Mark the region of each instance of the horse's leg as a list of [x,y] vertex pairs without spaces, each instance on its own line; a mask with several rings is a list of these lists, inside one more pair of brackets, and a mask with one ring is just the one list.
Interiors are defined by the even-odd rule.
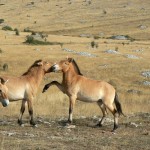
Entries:
[[28,109],[30,117],[30,124],[34,126],[36,125],[35,121],[34,123],[33,112],[32,99],[28,99],[27,103],[28,105]]
[[105,120],[106,114],[107,116],[107,111],[105,106],[102,101],[103,100],[100,100],[97,102],[102,111],[103,115],[101,119],[97,125],[97,126],[102,127],[103,124]]
[[23,124],[22,119],[23,114],[25,110],[25,106],[26,100],[24,99],[23,98],[22,103],[20,111],[20,114],[18,120],[18,124],[21,125]]
[[71,124],[72,122],[72,117],[73,109],[75,104],[76,98],[75,96],[71,96],[70,98],[69,96],[69,112],[68,123]]
[[64,90],[62,84],[60,84],[60,83],[56,81],[53,81],[45,85],[42,92],[44,93],[50,86],[55,85],[64,93]]
[[114,132],[118,127],[118,119],[119,115],[117,111],[114,107],[113,104],[110,104],[106,105],[107,107],[112,113],[114,117],[114,127],[112,131]]

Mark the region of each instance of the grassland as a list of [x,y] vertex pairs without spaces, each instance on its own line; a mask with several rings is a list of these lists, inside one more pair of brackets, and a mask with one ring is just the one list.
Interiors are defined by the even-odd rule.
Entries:
[[[139,113],[150,113],[150,93],[149,95],[150,87],[143,84],[143,81],[150,81],[150,79],[142,76],[141,72],[150,70],[150,15],[150,3],[146,0],[141,1],[137,0],[132,1],[122,0],[113,1],[107,0],[106,1],[94,0],[90,2],[77,0],[73,1],[62,0],[62,1],[53,0],[21,1],[18,0],[14,1],[0,0],[0,19],[4,19],[4,23],[0,24],[0,48],[2,51],[0,54],[0,75],[6,74],[15,76],[19,76],[24,73],[35,60],[40,59],[47,60],[53,62],[63,59],[67,56],[72,57],[76,60],[83,74],[88,77],[98,80],[104,80],[114,85],[118,92],[124,113],[128,116]],[[0,116],[2,120],[10,122],[10,124],[0,124],[0,141],[1,149],[10,149],[11,145],[13,149],[49,149],[67,149],[75,142],[72,149],[86,149],[88,141],[90,140],[89,135],[92,134],[93,143],[90,142],[90,149],[102,149],[106,150],[111,148],[116,149],[121,149],[121,146],[116,145],[126,137],[125,143],[121,142],[125,149],[136,149],[136,145],[145,145],[145,148],[141,146],[140,149],[148,149],[148,141],[149,131],[149,122],[148,117],[143,121],[143,116],[139,117],[135,115],[131,120],[126,118],[121,118],[120,122],[123,130],[119,129],[120,137],[115,137],[116,141],[110,139],[110,146],[106,141],[101,141],[94,139],[94,135],[98,138],[98,134],[107,138],[109,133],[102,133],[102,130],[85,127],[89,123],[88,119],[77,119],[83,116],[88,117],[101,116],[101,112],[96,104],[90,104],[78,101],[75,106],[74,115],[75,121],[78,125],[76,128],[66,132],[58,128],[59,123],[57,122],[51,127],[41,123],[39,128],[33,129],[29,127],[19,128],[16,123],[17,117],[19,114],[20,102],[13,102],[6,108],[1,107],[1,111]],[[41,92],[44,85],[49,82],[55,80],[61,81],[61,74],[50,73],[46,76],[39,89],[36,100],[34,102],[34,110],[36,118],[44,117],[46,121],[50,119],[55,120],[62,117],[67,118],[68,112],[68,97],[60,92],[56,87],[50,88],[46,93],[42,94]],[[30,45],[24,43],[27,35],[32,33],[23,31],[28,27],[30,31],[41,32],[48,34],[47,41],[58,43],[64,43],[61,45]],[[114,35],[127,35],[133,38],[135,41],[127,40],[119,40],[107,39]],[[20,35],[16,36],[15,31],[3,31],[2,28],[6,24],[19,30]],[[63,134],[71,134],[71,137],[79,138],[82,142],[76,139],[72,140],[68,137],[62,141],[59,137],[58,132],[63,138]],[[143,126],[139,128],[128,126],[132,119],[138,124],[143,123]],[[136,142],[136,138],[140,133],[145,134],[145,131],[148,135],[142,137],[141,143]],[[97,56],[93,57],[81,56],[79,52],[87,52]],[[7,133],[2,135],[3,131],[9,131],[11,130],[17,134],[9,137]],[[49,133],[54,136],[53,143],[49,140],[45,140],[44,133],[47,138]],[[22,133],[26,132],[38,135],[34,139]],[[110,54],[105,52],[105,50],[117,50],[118,54]],[[2,67],[4,63],[8,63],[8,71],[3,71]],[[92,40],[98,44],[98,48],[92,48],[91,44]],[[126,54],[137,56],[138,59],[127,58]],[[28,144],[22,147],[21,144],[25,138]],[[134,142],[127,145],[131,135]],[[79,53],[68,52],[63,49],[73,50]],[[102,148],[98,148],[97,144],[102,144]],[[26,110],[25,117],[25,121],[28,115]],[[40,140],[42,145],[37,146]],[[75,144],[79,145],[76,148]],[[109,117],[112,118],[111,114]]]

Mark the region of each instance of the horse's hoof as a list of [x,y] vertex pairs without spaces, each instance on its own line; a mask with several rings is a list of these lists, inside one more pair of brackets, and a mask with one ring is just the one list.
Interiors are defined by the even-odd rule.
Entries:
[[65,125],[66,127],[71,125],[71,123],[67,122]]
[[117,128],[115,128],[111,131],[114,135],[116,133],[116,129],[119,127],[115,127]]
[[116,134],[116,128],[114,131],[114,128],[111,132],[112,134]]
[[94,126],[96,127],[102,127],[102,124],[99,123]]
[[30,125],[35,126],[36,126],[36,123],[32,120],[30,120]]
[[19,120],[18,118],[18,123],[21,127],[23,124],[22,120]]
[[118,125],[114,125],[114,127],[112,131],[110,131],[114,133],[118,127]]
[[72,124],[72,121],[68,119],[67,122],[67,124]]
[[38,125],[36,124],[32,126],[35,128],[38,128]]

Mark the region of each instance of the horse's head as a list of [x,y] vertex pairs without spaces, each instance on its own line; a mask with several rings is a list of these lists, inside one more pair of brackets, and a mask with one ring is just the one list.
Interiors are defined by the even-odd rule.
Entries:
[[50,69],[52,65],[52,63],[46,61],[42,61],[42,60],[38,62],[37,61],[37,65],[42,66],[42,68],[44,71],[44,73],[48,73],[51,72]]
[[73,69],[77,74],[82,75],[80,72],[79,68],[76,63],[74,59],[72,58],[68,58],[64,60],[62,60],[59,62],[54,64],[50,69],[51,72],[56,72],[60,71],[65,72],[69,70],[67,69],[73,68]]
[[69,59],[61,60],[60,62],[56,63],[50,68],[51,72],[56,72],[60,71],[65,72],[69,69],[73,60],[72,58],[67,58]]
[[9,80],[6,81],[2,78],[0,76],[0,102],[2,103],[3,107],[5,107],[9,105],[8,94],[8,89],[6,85],[4,84]]

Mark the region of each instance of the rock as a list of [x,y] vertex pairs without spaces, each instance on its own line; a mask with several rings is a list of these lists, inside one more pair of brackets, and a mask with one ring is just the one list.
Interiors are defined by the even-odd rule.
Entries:
[[147,86],[150,86],[150,81],[144,81],[143,84]]
[[127,91],[128,93],[137,94],[141,94],[142,92],[138,90],[131,89]]
[[142,76],[149,78],[150,76],[150,71],[144,71],[146,72],[142,72]]
[[75,53],[75,51],[73,50],[67,49],[69,48],[65,48],[62,50],[69,52]]
[[114,120],[110,118],[105,118],[105,121],[108,122],[114,122]]
[[138,124],[134,123],[135,122],[131,122],[128,124],[132,127],[138,127]]
[[44,121],[44,125],[45,124],[51,125],[51,123],[46,121]]
[[16,134],[17,133],[12,133],[10,132],[6,134],[9,136],[11,136]]
[[133,50],[133,52],[143,52],[145,50],[142,49],[138,49],[140,50]]
[[85,37],[89,38],[93,36],[89,34],[80,34],[80,37]]
[[2,131],[1,134],[3,135],[12,136],[17,134],[18,133],[14,132]]
[[138,28],[140,28],[142,30],[147,29],[147,26],[145,25],[139,25]]
[[86,52],[77,52],[75,53],[82,56],[93,57],[98,57],[96,55]]
[[110,50],[106,50],[105,53],[114,54],[119,54],[119,52],[118,51],[109,49]]
[[92,57],[97,57],[97,55],[86,52],[76,52],[75,50],[71,50],[67,48],[65,48],[62,50],[69,52],[79,55],[83,56]]
[[66,125],[65,128],[70,129],[72,129],[76,127],[75,125]]
[[135,56],[136,55],[126,54],[125,57],[133,59],[139,59],[139,57]]
[[25,133],[24,135],[28,137],[36,137],[34,136],[36,135],[32,134]]
[[40,49],[39,48],[35,48],[36,51],[40,51]]
[[110,38],[110,39],[123,40],[128,40],[128,36],[122,35],[115,35],[111,37]]

